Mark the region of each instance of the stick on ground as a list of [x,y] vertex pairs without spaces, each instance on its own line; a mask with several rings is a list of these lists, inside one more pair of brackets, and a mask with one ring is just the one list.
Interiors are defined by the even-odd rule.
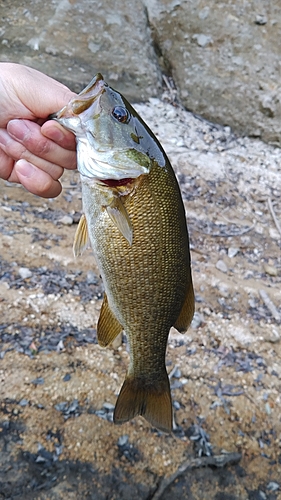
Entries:
[[228,453],[219,455],[206,457],[194,458],[187,460],[181,464],[175,473],[168,477],[163,479],[160,484],[156,491],[150,500],[160,500],[161,496],[168,486],[170,486],[176,479],[187,471],[196,468],[205,467],[207,466],[224,467],[229,464],[234,464],[238,463],[241,459],[242,455],[239,453]]
[[269,197],[268,200],[268,206],[274,222],[276,226],[276,227],[280,234],[281,236],[281,227],[276,216],[271,199]]

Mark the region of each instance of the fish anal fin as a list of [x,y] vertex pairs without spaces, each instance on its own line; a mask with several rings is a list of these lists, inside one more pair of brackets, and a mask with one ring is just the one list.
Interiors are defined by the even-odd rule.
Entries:
[[121,197],[115,196],[112,202],[106,208],[108,214],[112,221],[124,237],[128,242],[131,247],[133,238],[133,230],[131,222],[127,211],[122,202]]
[[180,313],[175,323],[174,322],[174,326],[179,332],[184,333],[188,328],[192,320],[194,313],[195,308],[194,301],[194,291],[192,283],[190,280],[190,284],[186,295],[185,300]]
[[172,431],[172,409],[170,387],[166,369],[160,382],[147,383],[143,378],[136,378],[128,376],[125,380],[117,400],[114,412],[114,423],[119,424],[125,423],[138,415],[143,416],[151,425],[164,432],[169,433]]
[[73,252],[75,257],[82,255],[84,251],[88,248],[90,248],[90,241],[89,241],[87,225],[86,218],[84,214],[82,214],[75,234],[73,246]]
[[122,332],[123,328],[112,312],[109,306],[106,294],[105,293],[101,309],[97,327],[97,334],[98,342],[100,346],[105,347],[112,343],[116,338],[118,334]]

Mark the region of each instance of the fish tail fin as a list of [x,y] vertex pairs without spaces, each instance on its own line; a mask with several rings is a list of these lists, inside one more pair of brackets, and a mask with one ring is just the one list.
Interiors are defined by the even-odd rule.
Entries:
[[124,382],[117,400],[114,412],[114,423],[119,424],[125,423],[138,415],[142,415],[151,425],[164,432],[169,433],[172,431],[172,406],[169,379],[165,368],[165,372],[160,380],[149,383],[143,378],[139,377],[127,376]]

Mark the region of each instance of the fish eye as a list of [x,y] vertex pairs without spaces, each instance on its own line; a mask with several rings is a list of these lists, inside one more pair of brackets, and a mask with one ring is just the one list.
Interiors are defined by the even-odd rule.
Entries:
[[118,122],[122,123],[126,123],[129,119],[129,112],[124,107],[120,106],[115,106],[112,111],[112,115]]

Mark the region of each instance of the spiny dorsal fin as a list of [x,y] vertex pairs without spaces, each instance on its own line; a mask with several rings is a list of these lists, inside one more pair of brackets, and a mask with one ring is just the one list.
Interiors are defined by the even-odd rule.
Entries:
[[124,206],[120,197],[115,196],[112,202],[106,208],[108,214],[112,221],[117,227],[121,233],[128,242],[131,247],[133,238],[133,230],[131,222],[128,214]]
[[89,248],[90,244],[88,234],[86,218],[84,214],[82,214],[75,234],[73,246],[73,252],[75,257],[82,255],[85,249]]
[[122,325],[118,321],[113,314],[109,306],[106,294],[105,293],[101,309],[97,327],[97,332],[98,342],[100,346],[105,347],[112,343],[118,335],[123,329]]
[[194,305],[194,292],[192,282],[190,277],[190,282],[188,290],[186,295],[185,300],[180,313],[175,323],[174,322],[174,326],[179,332],[184,333],[188,328],[192,320],[194,313],[195,306]]

